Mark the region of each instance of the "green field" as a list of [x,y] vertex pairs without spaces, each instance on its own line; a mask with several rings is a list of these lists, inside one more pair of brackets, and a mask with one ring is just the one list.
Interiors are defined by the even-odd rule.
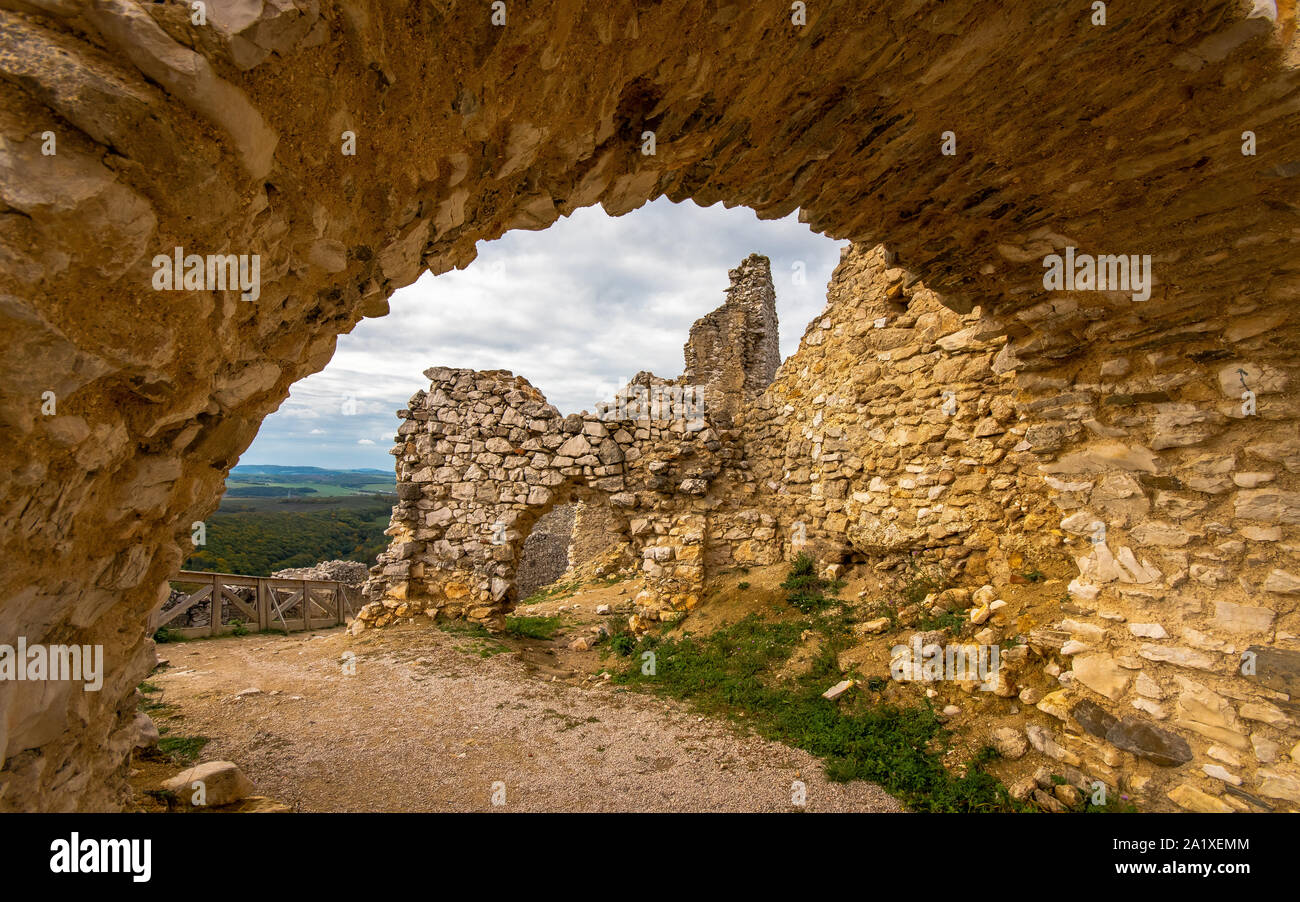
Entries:
[[[253,482],[228,480],[226,487],[226,497],[269,497],[313,496],[338,497],[358,494],[361,490],[356,488],[316,483],[282,481],[270,482]],[[392,491],[392,487],[366,490],[373,492]],[[256,491],[263,488],[270,491]]]
[[228,478],[226,494],[216,512],[205,521],[206,542],[184,561],[183,569],[257,576],[267,576],[280,569],[310,566],[326,560],[355,560],[371,566],[389,541],[384,534],[396,499],[394,478],[384,483],[381,471],[335,471],[312,468],[278,467],[235,467]]

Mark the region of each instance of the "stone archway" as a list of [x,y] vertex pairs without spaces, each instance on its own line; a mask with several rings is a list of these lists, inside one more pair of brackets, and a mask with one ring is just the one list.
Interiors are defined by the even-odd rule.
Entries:
[[[249,5],[210,0],[206,25],[192,24],[188,4],[0,0],[0,325],[9,340],[0,368],[0,461],[4,467],[0,639],[104,645],[108,670],[102,691],[11,683],[0,686],[3,807],[22,810],[114,807],[122,796],[136,686],[154,656],[142,626],[181,561],[192,525],[214,510],[226,473],[294,381],[325,366],[337,335],[387,310],[386,296],[422,273],[469,265],[477,242],[517,228],[537,229],[586,204],[623,214],[655,196],[746,205],[771,218],[798,209],[814,229],[863,242],[883,239],[955,309],[980,308],[1008,323],[1020,368],[1048,370],[1087,350],[1095,317],[1193,324],[1197,312],[1245,296],[1267,317],[1300,293],[1294,257],[1297,75],[1286,65],[1294,24],[1247,18],[1245,0],[1219,0],[1190,11],[1149,0],[1128,4],[1102,29],[1060,4],[814,3],[801,27],[780,4],[758,11],[743,2],[557,3],[540,12],[511,6],[506,25],[494,26],[484,4],[347,0]],[[1158,288],[1142,313],[1042,311],[1041,257],[1064,243],[1101,252],[1152,253]],[[155,257],[183,254],[259,257],[257,300],[223,288],[155,290]],[[1258,136],[1258,154],[1242,155],[1243,132]],[[956,156],[940,154],[943,133],[956,136]]]

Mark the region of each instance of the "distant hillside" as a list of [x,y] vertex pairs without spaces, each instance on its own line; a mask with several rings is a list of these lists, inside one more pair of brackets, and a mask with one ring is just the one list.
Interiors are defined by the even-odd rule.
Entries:
[[369,468],[338,470],[308,466],[258,465],[249,465],[241,464],[232,468],[231,476],[256,475],[316,475],[360,473],[378,475],[387,477],[392,475],[391,471]]
[[333,470],[311,466],[243,465],[233,468],[227,480],[226,491],[218,511],[206,520],[206,545],[196,549],[184,563],[184,569],[266,576],[279,569],[310,566],[322,561],[339,559],[357,561],[370,566],[388,543],[384,534],[396,497],[395,474],[375,469]]
[[393,494],[397,490],[394,473],[370,468],[347,470],[336,470],[307,466],[263,465],[243,465],[233,468],[227,479],[226,498],[280,497],[285,498],[310,494],[329,497],[359,494]]

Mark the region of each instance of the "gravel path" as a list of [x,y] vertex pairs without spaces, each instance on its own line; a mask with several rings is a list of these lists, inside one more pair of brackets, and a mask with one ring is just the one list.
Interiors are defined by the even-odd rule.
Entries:
[[[514,654],[479,657],[483,643],[426,626],[390,629],[353,639],[340,629],[312,635],[234,637],[159,647],[170,664],[149,678],[181,718],[159,720],[176,734],[210,736],[203,760],[233,759],[262,793],[304,811],[792,811],[792,783],[806,784],[806,811],[899,811],[900,804],[874,783],[828,784],[818,761],[806,752],[743,734],[724,721],[699,717],[682,704],[603,685],[588,688],[531,677]],[[355,675],[344,674],[343,659],[348,651],[355,655]],[[504,807],[493,806],[494,784],[498,798],[504,785]]]

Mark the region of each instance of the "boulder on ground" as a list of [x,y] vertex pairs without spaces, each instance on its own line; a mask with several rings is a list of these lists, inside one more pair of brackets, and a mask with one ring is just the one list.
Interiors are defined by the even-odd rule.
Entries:
[[182,803],[194,807],[218,807],[235,803],[251,795],[254,790],[253,785],[234,763],[225,761],[213,761],[202,763],[186,770],[162,784],[162,788],[176,794]]

